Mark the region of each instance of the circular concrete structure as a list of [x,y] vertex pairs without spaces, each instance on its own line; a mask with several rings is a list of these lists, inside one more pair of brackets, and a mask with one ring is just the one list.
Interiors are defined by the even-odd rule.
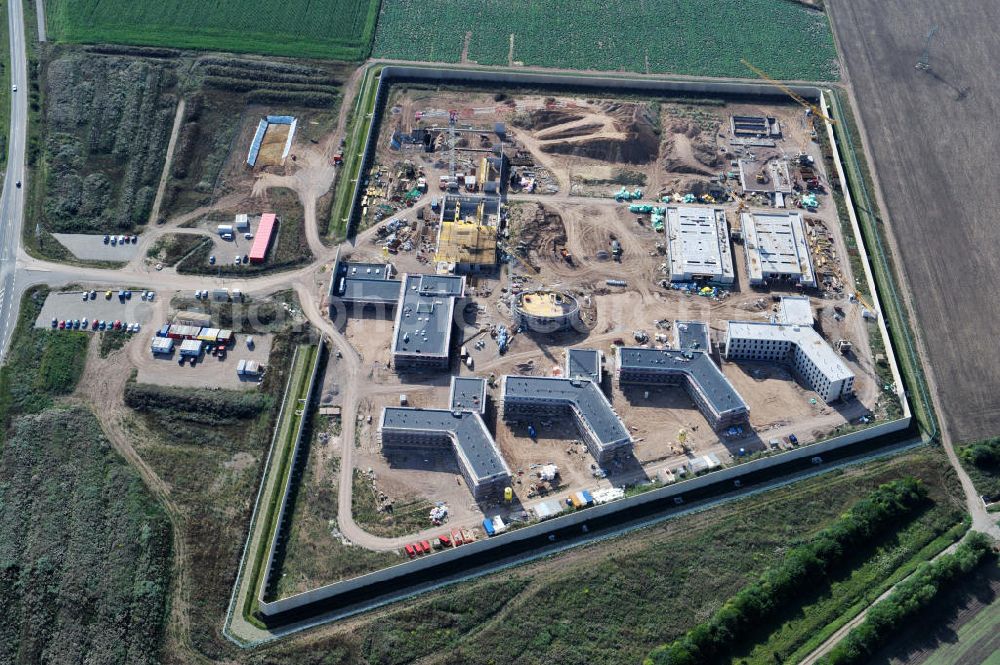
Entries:
[[515,299],[512,309],[516,324],[530,332],[551,333],[574,329],[580,321],[580,309],[577,300],[566,293],[549,290],[537,290],[518,294]]

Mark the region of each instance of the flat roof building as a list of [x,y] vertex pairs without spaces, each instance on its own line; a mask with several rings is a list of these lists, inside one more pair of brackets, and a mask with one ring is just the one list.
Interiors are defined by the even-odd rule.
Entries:
[[674,321],[674,328],[676,345],[678,349],[700,350],[701,351],[711,352],[711,347],[709,327],[706,323],[697,321]]
[[602,376],[602,365],[603,353],[598,349],[569,348],[566,355],[565,378],[586,378],[600,385]]
[[808,326],[775,324],[759,322],[742,322],[730,321],[728,325],[725,356],[730,360],[745,360],[773,362],[789,365],[807,387],[815,392],[827,403],[852,396],[855,376],[837,353],[813,328]]
[[707,350],[683,349],[655,349],[639,347],[621,347],[618,352],[618,378],[621,385],[635,384],[648,385],[678,385],[683,386],[697,407],[715,429],[746,421],[750,408],[712,359]]
[[552,377],[535,377],[507,375],[501,379],[501,412],[505,420],[518,420],[526,417],[571,414],[588,450],[599,463],[603,464],[614,458],[631,452],[633,442],[630,434],[597,384],[590,380]]
[[787,325],[792,325],[813,326],[814,320],[810,300],[808,296],[781,296],[779,302],[778,310],[775,318],[775,322]]
[[510,485],[511,473],[494,439],[477,411],[388,407],[383,409],[379,427],[383,451],[392,452],[411,450],[450,449],[454,451],[464,478],[474,497],[478,500],[502,496],[504,489]]
[[465,278],[460,276],[444,275],[418,275],[404,274],[402,280],[402,290],[397,308],[393,341],[393,358],[396,369],[446,369],[448,365],[456,299],[464,296]]
[[388,309],[395,308],[393,340],[393,361],[397,370],[444,369],[448,367],[456,300],[465,295],[465,277],[451,275],[403,274],[400,279],[392,279],[392,265],[377,263],[353,263],[340,260],[339,255],[334,265],[329,291],[330,318],[336,320],[336,309],[340,304],[382,306]]
[[782,212],[748,212],[741,215],[748,275],[751,285],[760,285],[772,280],[788,280],[807,288],[816,287],[816,281],[803,216],[795,211]]
[[666,211],[666,231],[668,242],[668,268],[670,281],[690,281],[696,279],[704,279],[729,285],[735,280],[729,237],[729,226],[722,208],[702,208],[686,206],[667,206]]
[[486,380],[478,377],[452,377],[449,396],[449,403],[452,410],[464,410],[473,411],[483,414],[486,408]]

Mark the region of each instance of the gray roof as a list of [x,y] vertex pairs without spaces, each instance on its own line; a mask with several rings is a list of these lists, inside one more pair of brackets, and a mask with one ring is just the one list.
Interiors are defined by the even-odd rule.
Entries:
[[677,345],[679,349],[694,349],[706,351],[710,351],[710,342],[709,329],[706,323],[698,321],[675,321],[674,327],[677,340]]
[[486,390],[486,380],[478,377],[452,377],[449,400],[451,410],[469,410],[481,413],[485,412]]
[[499,449],[481,417],[478,413],[470,411],[454,411],[442,409],[425,409],[394,407],[388,407],[383,410],[382,429],[413,430],[438,432],[451,438],[454,444],[460,462],[469,470],[472,478],[483,479],[500,474],[510,475],[510,471],[500,453]]
[[397,309],[393,351],[397,353],[430,356],[446,356],[449,349],[456,298],[464,295],[464,277],[448,275],[415,275],[405,274],[403,278],[403,291],[400,305]]
[[394,305],[399,301],[401,281],[389,279],[392,267],[388,264],[372,263],[351,263],[338,261],[336,265],[336,274],[331,295],[349,303],[368,303]]
[[638,347],[624,347],[619,350],[619,367],[624,370],[631,368],[647,370],[661,370],[665,373],[683,374],[705,398],[716,412],[721,414],[736,409],[748,409],[745,402],[708,354],[703,351],[660,349],[654,349]]
[[504,400],[512,398],[545,400],[564,403],[569,407],[574,407],[579,415],[595,435],[602,447],[619,443],[624,440],[631,440],[630,434],[598,386],[590,380],[582,380],[552,377],[535,377],[510,375],[504,377]]
[[601,351],[594,349],[571,348],[567,350],[566,378],[576,378],[580,377],[589,378],[599,381],[601,374]]

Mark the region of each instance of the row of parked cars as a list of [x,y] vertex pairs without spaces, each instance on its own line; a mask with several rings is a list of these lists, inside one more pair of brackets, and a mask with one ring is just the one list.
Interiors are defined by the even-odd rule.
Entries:
[[105,234],[103,240],[104,244],[110,244],[111,246],[131,244],[137,244],[138,239],[138,235],[111,235]]
[[[233,265],[249,264],[249,256],[245,254],[242,257],[238,255],[234,257]],[[216,265],[216,258],[214,254],[209,257],[209,265]]]
[[86,318],[83,319],[63,320],[54,317],[51,321],[51,329],[68,330],[77,330],[110,331],[118,330],[132,333],[136,333],[140,332],[141,328],[140,324],[136,322],[132,323],[118,320],[113,321],[109,320],[108,321],[95,319],[92,321]]
[[[82,301],[95,300],[97,296],[96,290],[82,292],[81,297]],[[118,290],[118,297],[120,301],[130,300],[133,294],[131,290]],[[142,291],[139,298],[144,301],[152,301],[155,297],[155,292],[151,291]],[[107,290],[104,295],[106,300],[111,300],[113,296],[113,291]]]

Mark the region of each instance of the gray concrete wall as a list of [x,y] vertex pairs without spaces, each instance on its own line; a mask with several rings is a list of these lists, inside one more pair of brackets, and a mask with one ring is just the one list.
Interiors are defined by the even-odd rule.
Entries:
[[750,473],[775,467],[790,462],[822,455],[827,452],[877,437],[903,431],[911,425],[908,417],[765,458],[756,460],[673,484],[632,497],[585,509],[471,544],[436,553],[351,579],[338,582],[272,602],[261,602],[260,609],[265,616],[273,616],[296,609],[380,582],[402,580],[408,575],[457,560],[470,554],[502,548],[517,541],[533,538],[558,529],[584,523],[597,517],[611,515],[617,512],[672,497],[682,497],[685,493],[717,484],[731,485],[732,481]]
[[[289,474],[286,480],[281,503],[276,522],[275,532],[271,542],[258,598],[262,605],[264,596],[271,582],[274,561],[279,542],[283,540],[288,526],[285,519],[290,519],[288,502],[291,488],[298,481],[295,477],[300,453],[302,449],[302,436],[308,416],[300,418],[295,437],[295,441],[291,453]],[[324,349],[324,342],[320,341],[310,374],[309,386],[305,400],[305,405],[285,402],[285,408],[295,409],[303,408],[304,414],[308,414],[308,407],[312,402],[318,370]]]

